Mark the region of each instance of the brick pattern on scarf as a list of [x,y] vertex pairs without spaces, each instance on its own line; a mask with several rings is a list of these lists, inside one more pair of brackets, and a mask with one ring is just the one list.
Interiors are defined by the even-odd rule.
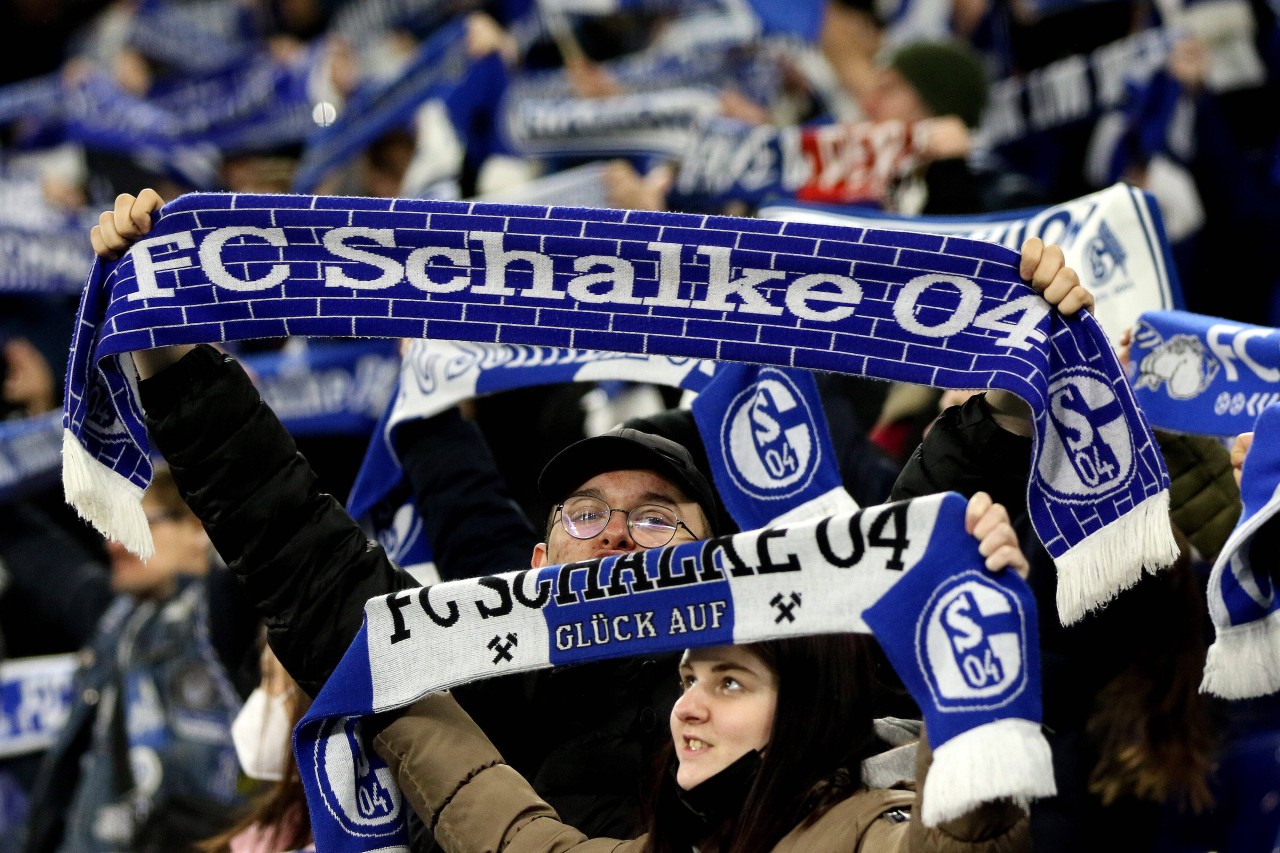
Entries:
[[1035,528],[1060,567],[1059,615],[1070,623],[1177,555],[1167,515],[1168,473],[1106,336],[1090,315],[1064,319],[1017,276],[1018,254],[1002,246],[949,236],[684,214],[337,197],[189,194],[169,204],[151,232],[109,271],[96,264],[82,300],[67,376],[65,476],[69,498],[90,520],[137,551],[151,544],[140,512],[104,495],[137,498],[151,478],[142,419],[121,354],[171,344],[285,336],[438,338],[682,356],[841,372],[942,387],[1003,388],[1026,398],[1033,412],[1036,451],[1028,495]]

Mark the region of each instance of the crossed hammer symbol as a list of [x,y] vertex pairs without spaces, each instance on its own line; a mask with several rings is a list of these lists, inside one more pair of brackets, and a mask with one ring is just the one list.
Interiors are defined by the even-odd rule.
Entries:
[[801,595],[797,592],[792,592],[789,597],[789,602],[785,599],[782,593],[778,593],[771,599],[770,604],[778,609],[779,613],[775,620],[775,624],[781,623],[784,618],[789,622],[794,622],[796,618],[793,611],[801,605]]
[[496,655],[491,663],[496,664],[503,660],[511,661],[513,659],[511,654],[510,649],[518,644],[516,635],[509,632],[506,636],[506,643],[502,642],[503,638],[499,636],[495,636],[488,644],[488,648],[495,651]]

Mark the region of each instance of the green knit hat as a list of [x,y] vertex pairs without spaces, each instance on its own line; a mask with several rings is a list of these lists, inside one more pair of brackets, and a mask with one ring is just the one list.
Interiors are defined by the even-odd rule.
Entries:
[[956,115],[970,128],[977,127],[987,101],[989,84],[983,62],[976,52],[965,44],[953,41],[910,42],[893,52],[889,65],[914,87],[923,102],[935,116]]

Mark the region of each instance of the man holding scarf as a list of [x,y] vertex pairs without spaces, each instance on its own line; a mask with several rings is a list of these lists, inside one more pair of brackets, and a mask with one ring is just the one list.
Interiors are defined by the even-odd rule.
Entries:
[[[311,696],[318,692],[361,624],[366,600],[416,585],[395,567],[330,496],[318,493],[314,474],[235,361],[208,347],[177,346],[134,353],[148,429],[171,467],[188,503],[201,517],[219,552],[238,575],[268,624],[272,647],[295,679]],[[556,477],[554,463],[543,477],[544,496],[555,503],[583,492],[602,499],[610,512],[606,527],[581,539],[559,511],[549,521],[547,540],[534,550],[534,566],[664,545],[635,531],[655,515],[637,519],[631,512],[643,505],[675,509],[671,537],[701,538],[713,533],[714,497],[683,448],[666,446],[651,437],[636,441],[615,435],[614,449],[634,444],[635,458],[610,470],[607,458],[578,448],[570,455],[573,484]],[[628,659],[553,671],[536,686],[516,679],[498,679],[459,697],[506,754],[509,742],[517,752],[506,757],[536,783],[549,753],[579,732],[562,731],[563,743],[520,744],[515,735],[527,732],[528,686],[561,696],[539,707],[588,706],[600,720],[634,707],[637,684],[657,683],[656,672],[675,689],[669,670]],[[601,779],[619,779],[635,788],[614,749],[578,753],[595,767],[576,767],[566,761],[564,771],[576,771],[579,798],[560,814],[589,833],[628,837],[611,828],[628,817],[626,793],[597,791]],[[1057,249],[1032,240],[1024,248],[1020,274],[1066,315],[1091,304],[1092,298]],[[116,257],[151,229],[151,214],[164,203],[152,190],[120,197],[92,231],[92,243],[100,257]],[[493,560],[475,567],[486,574],[520,565],[509,557],[521,535],[504,528],[515,512],[511,507],[473,519],[489,519],[488,530],[463,531],[468,543]],[[496,496],[489,506],[504,504],[496,474],[466,452],[464,438],[439,465],[459,465],[477,479],[467,484],[469,496]],[[628,722],[616,746],[639,762],[645,757],[639,745],[659,727],[665,708]],[[432,543],[440,554],[459,547],[456,542]],[[1007,527],[1000,508],[990,523]],[[587,673],[593,667],[608,667],[605,677]],[[500,724],[516,729],[506,741]],[[601,447],[594,438],[587,449]]]

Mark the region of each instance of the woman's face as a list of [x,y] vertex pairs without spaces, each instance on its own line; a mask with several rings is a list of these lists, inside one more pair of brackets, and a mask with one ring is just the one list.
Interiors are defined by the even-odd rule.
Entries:
[[733,645],[686,650],[679,667],[684,692],[672,709],[670,724],[678,762],[677,781],[681,788],[689,790],[727,767],[750,751],[763,749],[770,740],[778,694],[777,676],[759,657],[745,648]]

